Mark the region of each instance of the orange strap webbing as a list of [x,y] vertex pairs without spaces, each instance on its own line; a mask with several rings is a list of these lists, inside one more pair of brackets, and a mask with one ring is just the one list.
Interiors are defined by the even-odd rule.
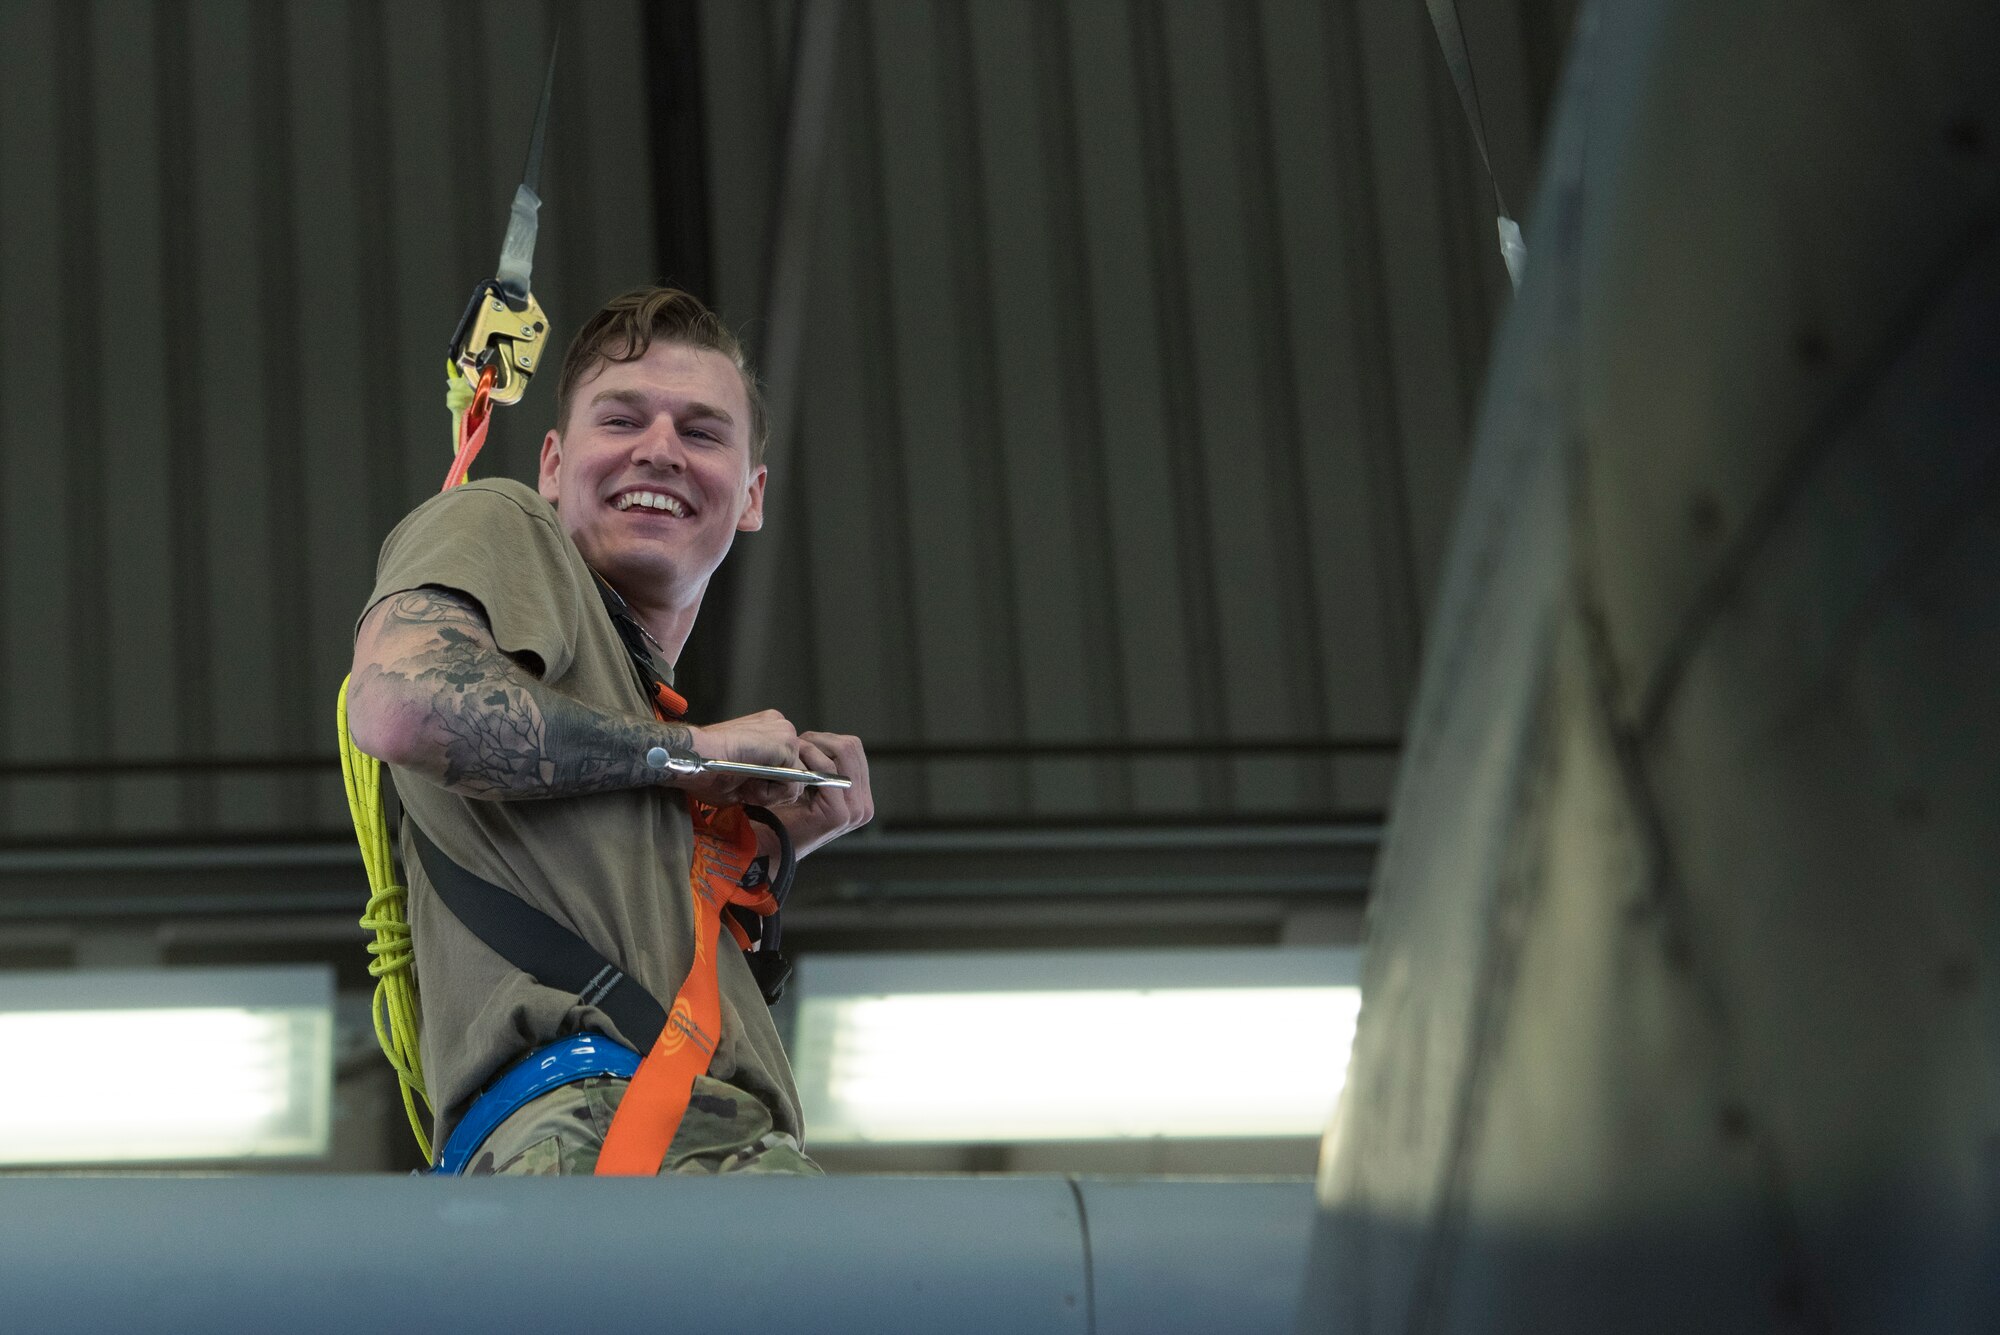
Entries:
[[448,491],[469,481],[469,469],[485,442],[490,424],[491,392],[496,379],[494,366],[488,365],[482,371],[476,383],[470,403],[457,417],[454,459],[441,490]]
[[[722,926],[727,925],[740,946],[749,946],[748,935],[725,911],[730,904],[741,905],[764,917],[776,912],[778,905],[767,885],[751,889],[743,885],[758,854],[754,826],[740,805],[720,809],[689,799],[694,836],[690,891],[694,915],[694,956],[688,974],[670,1008],[667,1023],[630,1082],[609,1129],[596,1164],[595,1175],[657,1175],[687,1108],[694,1080],[707,1069],[722,1031],[717,953]],[[657,700],[662,715],[672,706],[664,699]]]

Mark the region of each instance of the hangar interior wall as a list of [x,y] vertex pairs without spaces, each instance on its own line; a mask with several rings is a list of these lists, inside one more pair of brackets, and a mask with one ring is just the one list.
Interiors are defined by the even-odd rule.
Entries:
[[[754,680],[722,681],[729,616],[690,648],[690,689],[736,708],[769,702],[877,744],[884,820],[909,824],[1380,813],[1487,345],[1503,290],[1480,177],[1420,11],[1386,3],[990,5],[882,0],[844,5],[820,193],[812,213],[793,467],[775,482],[768,543],[785,573],[769,604],[729,614],[769,620],[775,646]],[[15,843],[340,832],[329,709],[381,535],[434,487],[446,457],[438,352],[470,285],[492,261],[557,17],[564,30],[535,281],[563,336],[597,299],[666,268],[656,219],[682,178],[706,184],[710,295],[756,346],[761,336],[792,45],[791,5],[705,4],[677,29],[626,3],[468,10],[439,4],[263,5],[236,0],[47,2],[0,13],[0,168],[11,185],[0,205],[0,433],[5,502],[0,591],[7,689],[0,715],[0,829]],[[1482,38],[1495,139],[1525,174],[1560,5],[1521,5]],[[668,151],[654,85],[687,33],[699,34],[705,162]],[[547,376],[499,420],[480,472],[529,477],[552,387]]]

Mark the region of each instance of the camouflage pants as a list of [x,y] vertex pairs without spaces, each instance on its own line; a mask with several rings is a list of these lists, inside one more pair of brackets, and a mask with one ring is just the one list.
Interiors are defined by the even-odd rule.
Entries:
[[[628,1080],[603,1075],[574,1082],[529,1101],[501,1123],[486,1140],[465,1170],[465,1175],[590,1175]],[[704,1075],[696,1078],[687,1110],[664,1159],[661,1174],[783,1173],[818,1176],[823,1174],[792,1135],[774,1130],[769,1111],[759,1101],[732,1086]]]

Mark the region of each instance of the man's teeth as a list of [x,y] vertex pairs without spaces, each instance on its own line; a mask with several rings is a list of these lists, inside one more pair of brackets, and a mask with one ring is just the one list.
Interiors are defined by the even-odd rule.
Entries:
[[614,502],[616,509],[623,511],[638,506],[660,511],[679,517],[686,517],[686,509],[678,500],[666,494],[643,492],[622,493]]

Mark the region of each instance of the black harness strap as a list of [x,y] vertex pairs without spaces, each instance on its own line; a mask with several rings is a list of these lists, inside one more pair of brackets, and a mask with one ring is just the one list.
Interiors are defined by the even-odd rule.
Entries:
[[636,1050],[648,1053],[666,1024],[667,1012],[657,999],[566,927],[511,892],[468,871],[440,851],[406,811],[405,816],[426,875],[448,909],[488,947],[541,984],[576,994],[579,1000],[604,1012]]
[[1460,100],[1462,109],[1491,183],[1499,216],[1510,216],[1490,156],[1476,80],[1455,0],[1426,0],[1426,6],[1434,27],[1441,51]]
[[650,707],[656,699],[655,686],[665,684],[647,642],[647,634],[623,599],[602,576],[592,570],[591,574],[603,605],[630,658],[643,698]]

